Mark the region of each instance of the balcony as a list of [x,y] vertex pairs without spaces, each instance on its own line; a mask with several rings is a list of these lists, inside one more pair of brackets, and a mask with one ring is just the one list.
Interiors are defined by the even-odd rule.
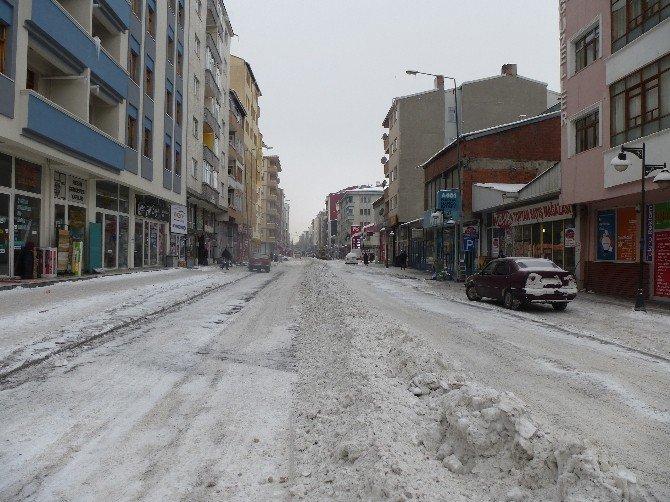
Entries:
[[94,8],[97,6],[118,31],[123,31],[129,28],[130,24],[130,18],[131,8],[129,4],[126,0],[94,0]]
[[216,78],[211,68],[207,68],[205,71],[205,96],[212,98],[221,98],[221,91],[217,83]]
[[220,126],[218,121],[212,111],[205,107],[204,110],[204,119],[205,123],[209,125],[209,126],[217,137],[221,135]]
[[219,166],[219,159],[210,148],[205,145],[203,145],[203,160],[208,162],[211,165],[216,167]]
[[[100,86],[100,91],[105,91],[119,102],[126,98],[129,78],[125,71],[104,49],[97,45],[93,38],[84,29],[56,0],[33,0],[31,19],[26,20],[25,24],[33,40],[51,54],[74,71],[82,74],[87,67],[91,69],[91,84]],[[124,4],[128,9],[127,13],[121,13],[121,17],[126,17],[129,23],[130,7],[126,2],[119,2],[118,5]],[[117,2],[108,2],[108,6],[113,9]]]
[[58,149],[78,158],[102,167],[120,171],[125,170],[125,145],[89,124],[83,121],[70,112],[32,91],[23,90],[21,94],[21,109],[27,109],[27,122],[23,130],[23,135],[42,143]]
[[208,184],[202,181],[202,191],[201,191],[203,198],[215,206],[219,206],[219,192],[213,188]]
[[215,40],[213,36],[208,31],[206,40],[207,46],[210,50],[212,55],[216,61],[217,65],[221,65],[223,61],[222,60],[219,50],[218,45]]

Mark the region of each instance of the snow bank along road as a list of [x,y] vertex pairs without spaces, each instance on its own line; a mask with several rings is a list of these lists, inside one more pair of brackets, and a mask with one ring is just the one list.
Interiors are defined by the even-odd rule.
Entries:
[[[0,292],[0,425],[0,500],[511,500],[670,500],[670,411],[670,364],[640,338],[628,351],[624,335],[632,326],[598,318],[577,300],[563,314],[538,310],[515,314],[495,305],[452,301],[431,283],[395,276],[382,269],[345,266],[341,263],[300,260],[275,266],[270,274],[250,274],[240,269],[160,272],[86,281],[87,290],[61,285],[38,297],[19,291]],[[606,325],[605,344],[565,329],[572,316],[585,323],[594,336]]]

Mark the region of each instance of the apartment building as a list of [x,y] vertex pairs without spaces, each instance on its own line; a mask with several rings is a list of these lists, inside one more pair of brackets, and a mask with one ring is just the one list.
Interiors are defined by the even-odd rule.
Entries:
[[228,153],[227,140],[229,133],[229,72],[230,46],[233,30],[224,3],[220,0],[190,2],[188,25],[188,90],[187,105],[188,134],[186,154],[189,164],[189,173],[187,177],[187,193],[188,237],[186,246],[189,264],[208,264],[220,256],[224,248],[232,246],[230,234],[224,223],[228,212]]
[[245,153],[243,140],[245,123],[247,113],[235,90],[229,90],[229,118],[228,155],[228,213],[225,228],[230,244],[229,248],[235,260],[240,261],[248,260],[249,240],[249,230],[247,226],[246,205],[245,174]]
[[34,271],[22,270],[20,256],[35,247],[58,247],[58,273],[80,273],[82,269],[110,269],[164,265],[168,254],[178,259],[183,251],[182,233],[186,226],[173,218],[185,205],[182,114],[184,105],[183,79],[186,15],[183,0],[160,2],[153,0],[116,1],[108,0],[0,0],[0,195],[0,276],[32,275]]
[[241,137],[244,147],[245,161],[244,159],[246,216],[247,220],[244,225],[249,229],[250,252],[260,252],[261,244],[261,227],[262,219],[261,199],[263,155],[263,141],[258,122],[260,115],[259,99],[261,95],[261,91],[249,63],[241,58],[231,55],[230,87],[235,91],[247,113],[244,123],[244,131]]
[[261,178],[262,182],[261,201],[262,214],[261,219],[261,252],[268,255],[277,253],[277,247],[280,230],[280,225],[282,202],[280,199],[279,187],[280,179],[278,175],[281,171],[281,163],[279,157],[275,155],[263,157],[263,169]]
[[670,163],[670,3],[656,0],[560,0],[562,109],[561,124],[562,204],[575,205],[577,212],[577,230],[582,244],[577,250],[577,271],[580,285],[597,292],[631,297],[637,293],[641,257],[643,261],[644,278],[643,295],[661,299],[670,299],[670,273],[668,257],[670,252],[670,196],[653,182],[658,170],[650,170],[646,179],[646,203],[641,207],[643,163],[633,152],[626,155],[631,164],[624,172],[614,168],[610,162],[621,152],[622,147],[644,149],[646,165]]
[[[395,234],[399,225],[422,217],[424,185],[422,171],[415,168],[455,139],[458,133],[462,134],[541,114],[558,102],[558,93],[546,90],[548,84],[518,75],[516,64],[507,64],[502,67],[500,75],[464,83],[455,90],[444,88],[444,79],[437,77],[434,90],[395,98],[382,124],[387,131],[382,136],[385,155],[383,159],[385,177],[389,180],[385,195],[385,231],[387,235],[383,237],[391,262],[398,252],[397,239],[392,238],[390,231]],[[457,115],[460,126],[457,131],[456,122]]]
[[352,226],[360,227],[359,235],[364,227],[374,222],[373,203],[382,196],[384,190],[381,186],[377,187],[365,186],[358,186],[360,187],[344,190],[338,202],[338,227],[337,242],[338,246],[343,247],[351,246],[352,230]]

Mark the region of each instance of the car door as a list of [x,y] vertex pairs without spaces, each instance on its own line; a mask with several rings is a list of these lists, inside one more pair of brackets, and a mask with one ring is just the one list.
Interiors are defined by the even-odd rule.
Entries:
[[510,263],[506,260],[502,260],[497,263],[490,280],[491,293],[491,297],[500,300],[502,299],[505,290],[507,289],[509,281],[509,276],[511,272]]
[[480,296],[485,297],[491,297],[491,281],[493,277],[493,272],[496,266],[497,266],[498,260],[494,260],[489,263],[475,276],[474,281],[477,292]]

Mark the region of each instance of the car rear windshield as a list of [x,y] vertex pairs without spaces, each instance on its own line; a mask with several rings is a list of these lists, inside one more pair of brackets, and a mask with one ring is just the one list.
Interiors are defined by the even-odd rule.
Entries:
[[529,259],[527,260],[517,260],[516,263],[519,268],[526,270],[563,270],[557,265],[550,260],[542,259]]

